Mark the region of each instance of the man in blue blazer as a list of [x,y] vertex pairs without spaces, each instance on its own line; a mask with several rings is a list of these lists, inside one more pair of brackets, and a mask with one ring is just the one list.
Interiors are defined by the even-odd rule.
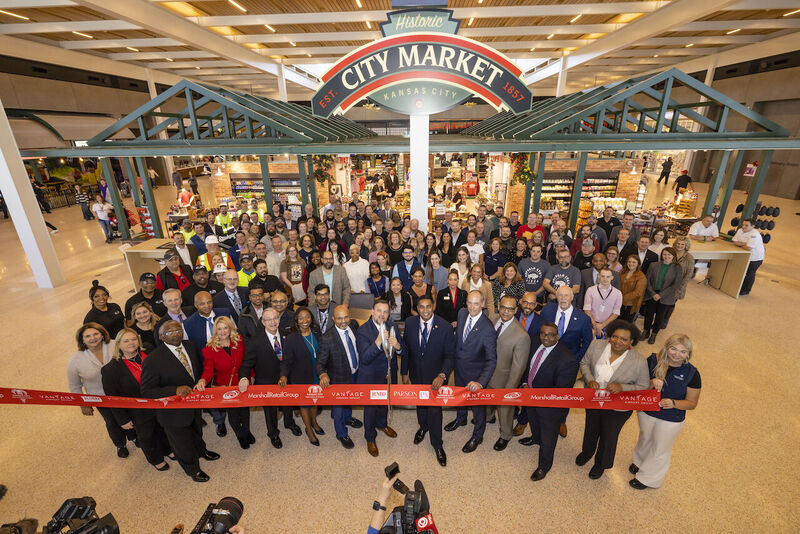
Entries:
[[[482,292],[475,290],[467,295],[467,308],[459,311],[456,333],[455,357],[452,365],[446,362],[443,371],[446,376],[455,368],[455,386],[466,386],[471,392],[475,392],[487,386],[495,370],[497,361],[496,346],[496,332],[492,323],[483,313],[484,301]],[[472,437],[461,450],[466,453],[473,452],[482,441],[486,423],[486,406],[472,406],[475,424]],[[467,424],[467,408],[458,408],[456,419],[444,426],[446,431],[452,431]]]
[[198,310],[184,321],[183,326],[188,338],[201,350],[205,347],[210,339],[213,332],[214,321],[220,316],[226,316],[230,317],[230,312],[227,308],[221,307],[214,307],[213,300],[211,294],[205,291],[199,291],[194,298],[194,306]]
[[[430,384],[432,390],[436,390],[446,381],[447,376],[444,372],[445,364],[453,366],[452,358],[455,351],[455,339],[451,324],[441,317],[433,314],[434,303],[431,297],[423,296],[418,301],[417,310],[420,316],[413,316],[406,319],[403,337],[407,351],[401,363],[401,376],[404,384]],[[446,467],[446,456],[442,442],[442,408],[437,406],[418,406],[416,409],[419,428],[414,437],[414,445],[423,442],[426,433],[430,431],[430,441],[440,465]]]
[[[388,388],[387,382],[389,374],[390,360],[396,360],[397,354],[405,354],[405,349],[398,338],[399,332],[396,324],[388,319],[389,315],[389,304],[385,301],[378,299],[373,304],[371,318],[358,328],[356,335],[356,344],[360,359],[356,380],[357,384],[378,384]],[[397,434],[388,424],[388,406],[364,406],[364,425],[368,451],[373,457],[378,456],[379,452],[375,441],[378,429],[391,438],[395,438]]]

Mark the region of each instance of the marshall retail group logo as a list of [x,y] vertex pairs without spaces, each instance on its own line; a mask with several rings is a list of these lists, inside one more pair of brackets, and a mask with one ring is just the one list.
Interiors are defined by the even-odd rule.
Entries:
[[319,385],[314,384],[309,386],[308,387],[306,395],[306,398],[310,400],[315,404],[324,397],[323,388]]
[[24,403],[32,397],[27,391],[20,389],[12,389],[12,398],[16,399],[23,403]]

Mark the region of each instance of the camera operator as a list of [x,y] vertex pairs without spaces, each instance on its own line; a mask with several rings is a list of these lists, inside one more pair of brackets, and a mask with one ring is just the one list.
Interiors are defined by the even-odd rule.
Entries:
[[374,511],[370,525],[366,534],[378,534],[378,533],[384,524],[386,511],[386,504],[393,488],[393,486],[399,475],[396,475],[391,478],[385,478],[379,487],[377,500],[373,504]]

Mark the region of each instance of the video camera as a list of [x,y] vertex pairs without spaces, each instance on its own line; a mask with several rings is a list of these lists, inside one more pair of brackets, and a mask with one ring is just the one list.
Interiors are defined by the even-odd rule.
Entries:
[[232,497],[225,497],[216,504],[210,503],[198,522],[190,534],[223,534],[238,523],[243,513],[243,505],[241,501]]
[[[42,528],[42,534],[119,534],[119,527],[113,515],[109,513],[102,517],[98,516],[95,511],[96,501],[90,497],[67,499],[53,516],[51,520]],[[0,526],[0,534],[35,534],[39,522],[35,519],[24,519],[13,524],[7,524]]]
[[[393,488],[404,496],[404,504],[394,508],[379,531],[380,534],[438,534],[429,509],[429,503],[425,489],[420,480],[415,480],[413,492],[398,478],[393,484]],[[395,462],[385,468],[386,477],[390,479],[399,474],[399,465]]]

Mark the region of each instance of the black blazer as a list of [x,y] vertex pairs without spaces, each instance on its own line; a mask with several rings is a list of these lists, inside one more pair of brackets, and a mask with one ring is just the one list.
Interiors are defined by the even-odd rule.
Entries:
[[[578,361],[569,349],[561,343],[557,343],[541,365],[532,383],[532,388],[570,388],[574,386],[579,368]],[[528,361],[520,383],[526,385],[532,361],[541,346],[540,342],[531,345]],[[569,408],[549,408],[543,411],[552,419],[562,420],[568,413]]]
[[[287,376],[290,383],[295,384],[314,384],[315,370],[312,361],[312,356],[307,344],[299,333],[295,332],[287,333],[286,343],[283,347],[283,358],[280,364],[280,376]],[[318,331],[311,330],[316,338],[319,346],[321,339],[321,335]],[[319,347],[318,352],[322,349]]]
[[[193,387],[200,378],[203,370],[203,360],[200,353],[192,342],[184,340],[183,346],[190,360],[195,376],[190,375],[181,363],[166,345],[162,343],[150,353],[143,363],[141,390],[142,397],[149,398],[161,398],[176,395],[177,386],[186,386]],[[199,416],[201,410],[185,409],[157,409],[156,414],[158,422],[163,426],[187,426],[191,424],[194,418]]]
[[431,384],[436,377],[447,367],[453,367],[452,359],[455,351],[455,338],[451,324],[441,317],[434,315],[432,319],[432,327],[429,333],[425,353],[421,353],[420,346],[420,330],[421,318],[417,316],[409,317],[406,321],[403,335],[407,353],[401,359],[401,375],[408,375],[414,384]]
[[[412,304],[412,300],[410,296],[407,291],[403,291],[401,298],[401,321],[406,321],[404,320],[411,316]],[[390,309],[394,304],[394,296],[391,291],[388,291],[383,295],[382,299],[389,303]]]
[[[317,375],[320,376],[324,373],[327,373],[332,384],[348,384],[353,382],[351,373],[349,360],[343,343],[338,331],[335,327],[330,329],[323,334],[319,344],[320,350],[316,364]],[[357,342],[356,334],[358,329],[358,323],[352,319],[349,327],[352,333],[355,346]]]
[[[236,323],[238,323],[239,316],[229,299],[226,290],[224,289],[215,294],[213,298],[213,308],[224,308],[229,310],[231,319]],[[239,295],[242,305],[243,310],[249,303],[248,296],[249,298],[249,288],[237,287],[236,289]]]
[[[113,359],[101,368],[101,374],[104,391],[106,395],[114,396],[138,398],[142,397],[140,384],[136,380],[122,359]],[[115,419],[120,426],[132,421],[136,425],[155,418],[154,410],[144,409],[110,408]]]
[[[269,341],[265,330],[262,327],[246,346],[246,350],[244,358],[238,372],[239,379],[250,377],[251,370],[255,371],[254,385],[264,385],[277,384],[280,377],[280,361],[277,356],[273,347]],[[282,352],[286,353],[286,336],[279,331],[280,341]]]
[[453,322],[457,322],[458,318],[458,312],[462,309],[466,307],[467,292],[465,290],[458,288],[456,298],[456,306],[453,308],[449,287],[447,287],[437,293],[436,306],[435,313],[452,325]]

